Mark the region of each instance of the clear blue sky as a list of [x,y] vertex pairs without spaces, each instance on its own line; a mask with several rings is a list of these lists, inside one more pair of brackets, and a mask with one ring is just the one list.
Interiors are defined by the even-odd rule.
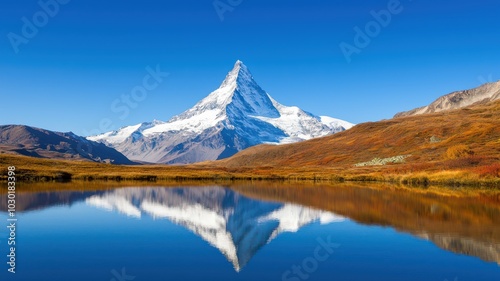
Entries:
[[[37,0],[3,1],[0,11],[0,124],[24,124],[59,131],[71,131],[81,134],[99,131],[101,119],[109,120],[113,129],[155,119],[166,120],[188,108],[217,88],[237,59],[244,61],[260,85],[276,99],[286,105],[296,105],[315,114],[332,116],[356,123],[390,118],[396,112],[427,104],[439,96],[452,91],[476,87],[485,80],[500,80],[500,0],[441,0],[403,0],[388,24],[375,34],[370,43],[347,61],[338,45],[342,42],[354,45],[355,27],[365,28],[373,18],[371,11],[386,9],[390,0],[222,0],[216,3],[238,4],[220,17],[212,0],[156,0],[126,1],[69,0],[45,19]],[[139,85],[147,74],[146,66],[157,67],[170,74],[125,116],[111,109],[113,102]],[[25,27],[26,38],[12,45],[12,34],[23,36],[23,16],[32,23],[34,15],[39,27],[36,32]]]

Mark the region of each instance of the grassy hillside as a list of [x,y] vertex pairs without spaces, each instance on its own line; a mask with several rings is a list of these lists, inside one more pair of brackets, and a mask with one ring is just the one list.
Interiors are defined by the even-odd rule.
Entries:
[[[282,146],[262,145],[250,148],[239,153],[230,158],[213,163],[219,167],[238,168],[249,167],[270,170],[286,167],[301,170],[305,168],[331,169],[333,173],[344,175],[368,174],[375,176],[413,174],[422,173],[423,176],[432,174],[450,178],[464,176],[493,179],[500,177],[500,102],[493,103],[441,113],[400,118],[360,124],[347,131],[330,136]],[[400,163],[388,163],[384,165],[372,165],[381,163],[380,159],[393,160]]]
[[7,172],[6,166],[13,165],[17,166],[19,179],[32,180],[102,179],[139,180],[216,180],[257,179],[294,180],[386,181],[413,184],[479,185],[500,186],[500,101],[488,104],[442,113],[398,118],[384,121],[360,124],[347,131],[330,136],[293,144],[277,146],[261,145],[247,149],[225,160],[201,163],[185,166],[149,165],[125,166],[77,161],[62,161],[0,154],[0,167],[5,167],[0,173],[4,180]]
[[[360,124],[349,130],[334,135],[303,142],[280,146],[266,145],[256,146],[245,150],[228,159],[219,162],[218,165],[232,167],[253,166],[261,166],[263,162],[267,166],[321,166],[350,165],[371,160],[376,157],[384,158],[400,155],[413,155],[406,162],[421,163],[437,162],[441,164],[446,164],[445,168],[453,164],[448,161],[458,157],[447,157],[447,149],[459,145],[464,145],[470,149],[476,157],[488,158],[490,162],[498,161],[500,156],[500,101],[484,106],[479,106],[442,113],[399,118],[377,122],[372,122]],[[481,162],[488,162],[485,158]]]
[[63,181],[68,180],[141,180],[149,181],[164,180],[173,180],[187,178],[199,180],[204,179],[213,179],[223,172],[223,169],[219,169],[207,170],[202,167],[174,166],[162,165],[117,165],[85,161],[45,159],[7,154],[0,154],[0,165],[3,169],[0,174],[5,180],[7,175],[7,166],[16,166],[16,176],[18,180],[46,181],[57,180]]

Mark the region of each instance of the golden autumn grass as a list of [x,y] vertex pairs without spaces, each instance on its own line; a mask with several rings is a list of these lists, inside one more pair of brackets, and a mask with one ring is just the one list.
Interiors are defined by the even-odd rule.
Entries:
[[[298,181],[302,180],[323,181],[376,181],[401,183],[411,185],[423,185],[438,184],[500,187],[500,101],[483,105],[478,105],[468,108],[441,113],[407,117],[360,124],[347,131],[330,136],[293,144],[277,146],[261,145],[247,149],[227,159],[184,166],[150,165],[124,166],[86,162],[42,159],[4,154],[0,154],[0,166],[5,168],[0,174],[4,180],[8,166],[15,165],[20,180],[52,180],[56,179],[89,180],[141,180],[145,181],[172,180],[176,181],[183,180],[281,180]],[[410,155],[403,163],[378,166],[356,167],[353,164],[370,161],[375,158],[387,158],[400,155]]]
[[[473,171],[462,170],[427,172],[426,171],[406,172],[391,171],[389,167],[368,167],[361,169],[352,168],[348,169],[334,168],[322,169],[315,167],[304,167],[299,169],[291,167],[275,168],[262,167],[256,168],[235,168],[217,167],[202,165],[180,166],[154,165],[125,166],[79,161],[40,159],[22,156],[2,155],[0,159],[1,166],[6,167],[12,165],[16,166],[17,180],[24,181],[82,180],[87,181],[97,180],[104,181],[139,181],[154,182],[159,181],[166,182],[170,181],[191,183],[223,182],[243,180],[311,181],[319,182],[356,181],[385,182],[400,183],[410,185],[441,185],[456,186],[460,185],[475,186],[488,186],[495,187],[500,185],[500,179],[488,176],[484,177]],[[2,173],[2,179],[6,179],[6,168]]]
[[[278,171],[285,167],[302,171],[306,169],[322,171],[317,175],[331,174],[350,180],[372,179],[382,181],[394,181],[421,184],[433,183],[442,184],[484,184],[499,185],[500,141],[500,100],[489,104],[440,113],[400,118],[360,124],[347,131],[330,136],[311,140],[306,142],[280,146],[262,145],[247,149],[228,159],[216,162],[217,166],[232,168],[260,168],[272,171]],[[405,163],[366,167],[353,167],[354,164],[369,161],[375,158],[388,158],[400,155],[412,155],[405,159]]]

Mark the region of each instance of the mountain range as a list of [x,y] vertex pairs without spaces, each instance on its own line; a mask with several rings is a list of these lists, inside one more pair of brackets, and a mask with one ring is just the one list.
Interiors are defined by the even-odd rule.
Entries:
[[[237,154],[230,162],[224,160],[216,165],[227,165],[234,167],[281,163],[288,165],[301,164],[321,165],[371,161],[374,157],[388,157],[420,154],[427,150],[418,149],[427,142],[422,142],[420,137],[411,137],[415,130],[425,131],[428,139],[448,141],[439,143],[434,141],[433,147],[442,146],[441,150],[433,150],[429,160],[436,159],[437,153],[453,144],[457,145],[471,140],[466,129],[472,127],[456,128],[457,122],[465,122],[469,112],[451,113],[458,109],[490,105],[500,99],[500,81],[485,84],[473,89],[454,92],[439,98],[429,105],[396,114],[394,119],[362,124],[355,126],[349,122],[325,116],[317,116],[293,106],[285,106],[277,102],[259,86],[248,69],[241,61],[237,61],[218,89],[200,101],[195,106],[165,122],[156,120],[122,128],[118,130],[86,138],[70,133],[55,132],[43,129],[21,125],[0,125],[0,153],[15,154],[43,158],[82,160],[117,164],[154,163],[181,164],[224,159]],[[498,119],[492,118],[497,112],[497,107],[491,106],[480,119],[470,116],[475,123],[476,133],[492,137],[497,133],[494,127],[498,127]],[[497,152],[483,145],[475,149],[493,155]],[[260,144],[273,145],[254,148],[243,150]],[[421,117],[405,120],[399,117],[417,117]],[[269,155],[278,156],[271,159]]]
[[237,61],[222,83],[219,88],[200,101],[196,105],[166,122],[158,121],[148,122],[122,128],[118,130],[95,136],[88,137],[89,140],[101,142],[116,149],[132,160],[156,163],[181,164],[226,158],[246,148],[262,143],[275,144],[291,143],[328,135],[343,131],[352,127],[351,123],[326,116],[317,116],[302,110],[294,106],[284,106],[275,100],[257,84],[249,70],[241,61]]

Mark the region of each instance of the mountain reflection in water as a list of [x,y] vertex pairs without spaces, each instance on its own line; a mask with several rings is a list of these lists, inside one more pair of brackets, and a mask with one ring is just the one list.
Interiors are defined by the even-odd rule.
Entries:
[[268,243],[279,234],[285,232],[295,232],[305,225],[317,221],[323,224],[334,222],[343,221],[343,218],[332,213],[288,203],[266,202],[248,198],[230,189],[219,187],[207,187],[203,188],[133,188],[119,189],[86,198],[87,204],[108,210],[114,210],[128,216],[139,218],[145,214],[160,219],[167,219],[192,231],[224,254],[237,271],[244,267],[260,248]]
[[[383,188],[340,184],[336,186],[298,186],[275,184],[243,184],[225,187],[219,186],[197,187],[140,187],[81,192],[77,191],[21,192],[17,193],[17,211],[22,212],[44,209],[59,205],[71,205],[81,201],[92,207],[117,212],[132,218],[150,216],[156,219],[166,219],[191,231],[219,250],[233,265],[237,272],[244,267],[256,253],[260,249],[280,234],[286,232],[295,232],[304,226],[313,222],[324,224],[342,221],[346,218],[362,224],[388,226],[424,239],[431,241],[439,247],[452,252],[478,257],[485,261],[500,263],[500,197],[496,194],[467,196],[457,196],[453,194],[441,194],[434,192],[416,192],[407,188]],[[0,194],[0,211],[6,211],[6,194]]]

